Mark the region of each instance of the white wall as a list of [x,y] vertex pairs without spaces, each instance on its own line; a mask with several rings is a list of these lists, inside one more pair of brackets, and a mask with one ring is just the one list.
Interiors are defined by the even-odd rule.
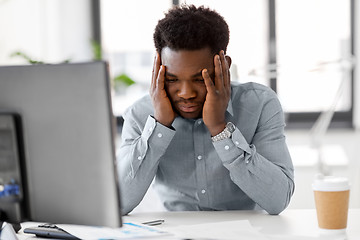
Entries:
[[0,65],[19,64],[26,63],[21,58],[17,57],[9,58],[13,52],[20,51],[25,53],[35,60],[40,60],[51,63],[60,62],[70,58],[72,62],[92,60],[92,53],[90,41],[91,37],[90,0],[10,0],[0,1]]

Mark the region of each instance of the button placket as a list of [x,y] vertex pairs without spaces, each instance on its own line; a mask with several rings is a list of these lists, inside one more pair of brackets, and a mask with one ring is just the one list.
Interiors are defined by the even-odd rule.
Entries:
[[194,157],[195,161],[196,169],[196,180],[197,180],[196,184],[199,200],[202,204],[203,205],[207,205],[209,201],[208,198],[208,194],[204,194],[207,192],[206,167],[206,160],[204,148],[205,137],[208,135],[204,134],[205,129],[204,126],[202,119],[199,119],[194,122],[193,129],[193,137],[195,153]]

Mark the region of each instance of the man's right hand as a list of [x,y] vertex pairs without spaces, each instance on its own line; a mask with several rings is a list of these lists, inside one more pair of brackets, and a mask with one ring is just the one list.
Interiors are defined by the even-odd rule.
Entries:
[[171,102],[167,95],[165,88],[165,66],[161,65],[160,55],[157,51],[155,59],[152,73],[152,77],[150,89],[150,94],[152,102],[154,109],[154,118],[160,123],[170,128],[177,114],[173,110]]

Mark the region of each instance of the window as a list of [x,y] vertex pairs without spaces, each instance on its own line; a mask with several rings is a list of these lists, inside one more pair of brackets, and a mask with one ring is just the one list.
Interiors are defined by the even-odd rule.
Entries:
[[351,125],[352,105],[352,71],[354,60],[352,53],[351,10],[351,1],[347,0],[303,0],[295,1],[277,0],[275,5],[276,27],[276,56],[277,62],[276,89],[284,108],[294,122],[315,119],[320,112],[334,108],[337,115],[335,121],[342,122]]
[[153,42],[153,32],[158,21],[163,17],[165,12],[172,6],[172,1],[168,0],[144,1],[128,1],[106,0],[101,2],[101,16],[102,42],[103,56],[109,63],[111,76],[115,77],[122,74],[126,74],[130,78],[137,83],[129,87],[123,86],[115,93],[114,101],[114,111],[115,115],[121,115],[124,110],[137,99],[148,92],[155,53],[155,48]]

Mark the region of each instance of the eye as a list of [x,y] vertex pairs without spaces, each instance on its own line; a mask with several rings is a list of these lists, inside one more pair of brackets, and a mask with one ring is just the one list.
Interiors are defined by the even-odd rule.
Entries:
[[175,82],[177,82],[179,80],[175,78],[165,78],[165,81],[170,83]]
[[204,79],[202,78],[197,78],[193,81],[198,82],[204,82]]

